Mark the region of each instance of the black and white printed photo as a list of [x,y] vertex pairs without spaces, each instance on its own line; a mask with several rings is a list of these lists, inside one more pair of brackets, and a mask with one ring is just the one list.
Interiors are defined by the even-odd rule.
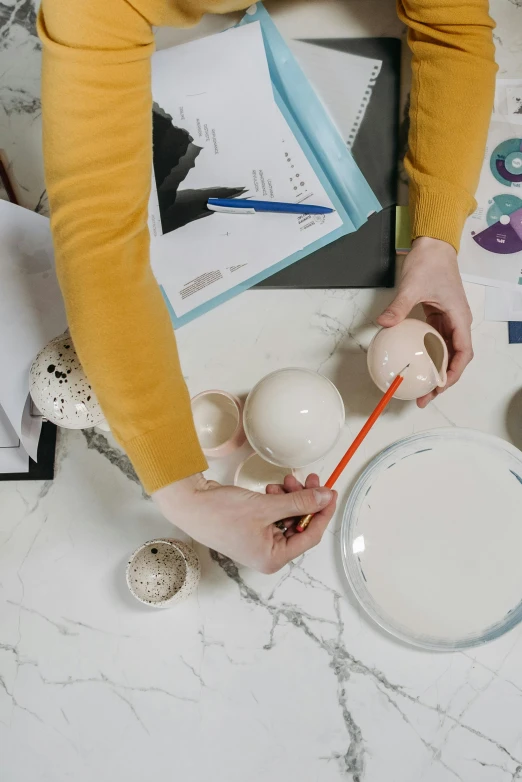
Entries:
[[233,198],[243,195],[247,190],[243,187],[212,187],[196,189],[180,189],[180,185],[184,182],[189,173],[197,164],[204,147],[198,146],[188,131],[175,125],[172,116],[165,112],[158,104],[153,103],[153,165],[163,234],[169,233],[196,220],[212,216],[213,212],[207,209],[208,198]]

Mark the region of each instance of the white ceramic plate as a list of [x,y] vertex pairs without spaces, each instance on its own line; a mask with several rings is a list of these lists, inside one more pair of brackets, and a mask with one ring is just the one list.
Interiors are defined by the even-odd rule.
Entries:
[[343,562],[350,585],[364,608],[380,626],[401,639],[428,649],[453,650],[478,645],[502,635],[522,620],[522,453],[503,440],[475,431],[451,428],[419,433],[392,445],[373,460],[356,484],[345,509],[341,534]]

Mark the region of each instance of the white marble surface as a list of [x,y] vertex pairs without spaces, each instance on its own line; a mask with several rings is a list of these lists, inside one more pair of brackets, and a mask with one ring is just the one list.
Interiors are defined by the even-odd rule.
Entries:
[[[172,779],[194,782],[294,782],[453,782],[511,782],[522,777],[522,628],[483,648],[467,653],[429,654],[399,644],[369,623],[346,588],[340,560],[337,517],[320,546],[273,578],[252,573],[200,548],[204,576],[197,596],[170,611],[150,611],[131,599],[124,584],[124,566],[129,553],[144,540],[173,533],[138,486],[126,460],[102,434],[73,432],[60,438],[57,478],[53,483],[0,483],[0,779],[4,782],[103,782]],[[185,373],[192,392],[212,386],[243,394],[263,373],[290,364],[320,369],[339,385],[349,415],[339,454],[374,405],[378,395],[367,375],[364,349],[373,330],[372,322],[391,294],[371,292],[249,292],[184,329],[178,334]],[[508,346],[505,325],[483,322],[483,290],[470,287],[476,358],[460,385],[424,411],[396,402],[373,431],[340,483],[341,508],[356,474],[383,446],[413,431],[450,425],[473,427],[505,437],[522,448],[522,346]],[[45,210],[41,161],[38,90],[39,54],[31,0],[0,2],[0,139],[9,156],[26,206]],[[289,5],[276,12],[284,33],[297,35],[400,34],[391,0],[321,3],[322,27],[317,29],[318,5]],[[493,0],[499,63],[504,76],[522,76],[522,9],[520,0]],[[229,480],[235,465],[229,462],[214,474]],[[163,30],[161,42],[173,39]]]

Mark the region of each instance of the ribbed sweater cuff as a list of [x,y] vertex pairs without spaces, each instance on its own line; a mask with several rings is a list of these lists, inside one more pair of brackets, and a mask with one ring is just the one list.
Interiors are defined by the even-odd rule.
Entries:
[[189,425],[176,422],[132,439],[122,444],[126,451],[146,491],[150,494],[174,482],[206,470],[208,466],[200,446],[191,421]]
[[476,203],[466,192],[461,195],[421,188],[410,181],[410,205],[412,241],[418,237],[425,236],[448,242],[458,253],[464,223],[467,218],[475,209]]

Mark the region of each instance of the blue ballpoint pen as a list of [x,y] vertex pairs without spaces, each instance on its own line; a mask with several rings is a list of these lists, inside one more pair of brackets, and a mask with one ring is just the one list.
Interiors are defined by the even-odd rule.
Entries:
[[333,213],[333,209],[316,205],[298,204],[270,201],[259,201],[247,199],[231,199],[209,198],[207,205],[208,209],[212,211],[234,214],[252,214],[258,212],[275,212],[282,213],[319,215]]

